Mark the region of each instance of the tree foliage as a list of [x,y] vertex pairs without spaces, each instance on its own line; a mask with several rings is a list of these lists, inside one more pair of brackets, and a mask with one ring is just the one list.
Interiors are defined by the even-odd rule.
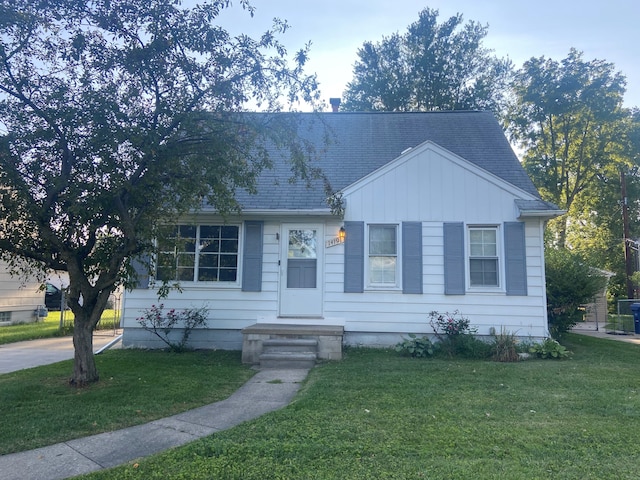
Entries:
[[[317,98],[315,77],[303,74],[308,49],[298,51],[292,63],[277,37],[288,27],[284,21],[274,20],[274,27],[255,40],[245,35],[234,37],[214,23],[217,15],[231,3],[226,0],[212,0],[188,9],[177,0],[0,0],[0,217],[0,249],[6,259],[26,258],[34,267],[67,271],[70,279],[69,304],[75,315],[74,342],[76,353],[72,383],[82,385],[99,379],[92,356],[91,333],[116,285],[132,280],[131,259],[150,249],[160,219],[167,221],[206,202],[223,213],[235,209],[234,194],[237,188],[253,189],[256,175],[270,163],[266,151],[256,146],[266,140],[291,150],[293,174],[306,176],[305,150],[288,134],[287,127],[267,115],[236,115],[250,101],[263,110],[275,111],[299,101],[314,102]],[[252,7],[243,0],[240,5],[252,14]]]
[[343,109],[355,111],[419,111],[472,109],[491,110],[497,113],[502,111],[503,102],[512,69],[511,61],[494,57],[489,50],[481,46],[489,28],[472,21],[464,23],[460,13],[438,24],[439,11],[426,8],[420,12],[418,21],[410,25],[404,35],[396,33],[377,42],[365,42],[358,52],[359,58],[354,67],[353,80],[347,84]]
[[568,225],[580,225],[574,206],[585,207],[598,196],[600,187],[615,183],[621,167],[632,164],[628,150],[622,141],[626,129],[625,120],[629,116],[622,107],[625,84],[624,76],[614,70],[613,64],[600,60],[584,61],[581,52],[572,49],[567,57],[560,62],[542,57],[529,59],[515,75],[514,88],[514,101],[509,109],[507,125],[512,138],[525,150],[523,165],[544,198],[567,210],[570,214],[554,222],[555,240],[560,247],[565,247]]
[[581,305],[592,301],[595,295],[603,289],[606,283],[606,278],[598,271],[586,264],[581,256],[567,249],[547,249],[545,261],[547,304],[549,327],[552,336],[556,338],[566,332],[581,319],[582,313],[579,309]]

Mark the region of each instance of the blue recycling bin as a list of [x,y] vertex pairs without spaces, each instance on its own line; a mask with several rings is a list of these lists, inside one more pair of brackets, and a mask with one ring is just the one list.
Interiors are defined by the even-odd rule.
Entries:
[[634,323],[634,330],[635,334],[640,334],[640,303],[633,303],[630,307],[633,313]]

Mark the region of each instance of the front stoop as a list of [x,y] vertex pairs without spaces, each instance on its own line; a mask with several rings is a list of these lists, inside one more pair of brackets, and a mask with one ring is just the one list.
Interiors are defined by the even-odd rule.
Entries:
[[258,365],[262,368],[310,368],[319,360],[340,360],[342,356],[342,345],[344,329],[342,326],[323,325],[306,325],[272,324],[258,323],[242,330],[243,340],[242,361],[246,364]]
[[318,342],[314,339],[303,339],[277,338],[263,341],[263,352],[259,357],[261,368],[304,368],[306,369],[311,368],[315,365],[317,358]]

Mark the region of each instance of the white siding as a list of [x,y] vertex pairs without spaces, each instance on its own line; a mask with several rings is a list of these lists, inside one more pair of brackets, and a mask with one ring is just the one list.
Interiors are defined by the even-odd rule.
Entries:
[[40,283],[33,278],[23,283],[20,278],[11,276],[7,269],[9,267],[4,263],[0,261],[0,312],[11,312],[11,322],[16,323],[34,321],[36,320],[35,311],[39,305],[44,305],[44,291],[40,289]]
[[[467,225],[497,225],[501,236],[504,222],[517,220],[514,200],[518,198],[531,199],[530,195],[514,187],[434,145],[430,144],[412,151],[345,190],[346,210],[345,221],[399,224],[403,221],[422,221],[423,273],[423,295],[404,294],[399,290],[373,290],[362,293],[344,293],[344,244],[332,246],[324,249],[324,318],[312,321],[343,324],[346,332],[362,338],[398,338],[395,334],[418,333],[432,333],[428,320],[429,311],[452,312],[457,311],[469,318],[480,334],[487,335],[492,327],[499,331],[502,327],[523,337],[542,337],[547,335],[546,302],[544,283],[543,246],[543,219],[530,219],[525,223],[528,296],[507,296],[504,291],[461,295],[444,295],[443,222],[463,222]],[[198,307],[207,304],[210,310],[209,328],[238,330],[260,320],[277,321],[279,284],[281,276],[279,235],[281,224],[298,221],[324,223],[325,241],[334,238],[343,220],[298,217],[265,220],[264,227],[263,283],[261,292],[241,292],[240,284],[231,288],[223,288],[210,284],[183,284],[184,293],[172,292],[164,303],[172,308]],[[136,326],[135,318],[146,308],[157,301],[154,290],[133,290],[126,294],[124,318],[125,330]],[[501,279],[504,277],[504,255],[500,256]]]

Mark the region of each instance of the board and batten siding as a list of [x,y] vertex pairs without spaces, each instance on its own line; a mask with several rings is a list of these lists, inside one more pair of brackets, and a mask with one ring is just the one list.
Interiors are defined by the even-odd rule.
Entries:
[[[524,225],[526,276],[526,295],[506,295],[504,243],[505,222],[518,222],[514,199],[527,198],[527,194],[435,145],[429,145],[404,154],[397,160],[345,190],[346,210],[345,222],[364,222],[365,234],[369,224],[386,223],[398,225],[399,233],[403,222],[422,222],[422,295],[402,294],[402,289],[392,290],[367,289],[366,283],[362,294],[345,293],[336,270],[341,261],[339,249],[327,253],[327,263],[336,266],[331,269],[336,280],[326,284],[325,301],[325,315],[345,318],[345,331],[355,332],[406,333],[432,333],[427,316],[430,311],[451,312],[457,310],[471,321],[480,334],[487,335],[492,327],[498,331],[502,328],[520,335],[538,337],[547,336],[546,299],[544,290],[543,245],[543,222],[538,219],[529,219]],[[468,271],[468,226],[497,226],[501,244],[500,265],[500,291],[489,292],[469,291],[467,284],[460,295],[444,295],[444,225],[448,221],[462,224],[465,246],[464,268]]]

